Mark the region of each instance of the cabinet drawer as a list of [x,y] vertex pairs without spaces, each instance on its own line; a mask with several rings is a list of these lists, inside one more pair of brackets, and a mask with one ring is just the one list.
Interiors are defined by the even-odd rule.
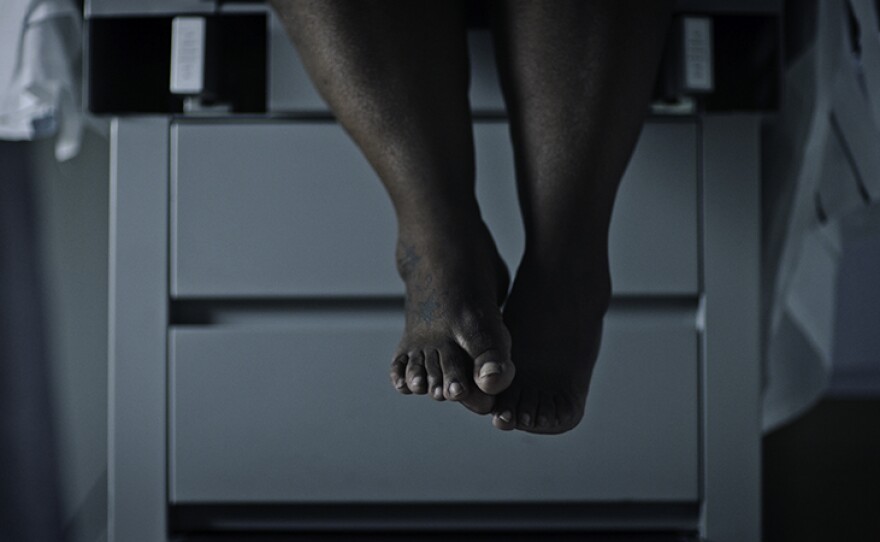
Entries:
[[627,501],[697,501],[698,495],[697,343],[692,314],[611,311],[584,422],[572,432],[550,437],[495,430],[488,417],[478,416],[451,402],[437,403],[425,396],[401,396],[389,385],[388,361],[402,326],[399,316],[354,314],[333,319],[335,323],[290,320],[272,327],[177,327],[170,330],[170,482],[172,503],[347,502]]
[[[339,126],[329,122],[264,122],[256,123],[178,123],[172,127],[171,270],[172,296],[182,297],[396,296],[404,291],[393,265],[396,226],[390,202],[372,170]],[[697,292],[697,212],[696,129],[692,123],[656,123],[647,124],[621,187],[612,225],[611,255],[616,294],[689,294]],[[523,233],[516,199],[512,154],[505,122],[479,122],[475,128],[478,174],[478,195],[486,219],[510,268],[515,269],[522,251]]]

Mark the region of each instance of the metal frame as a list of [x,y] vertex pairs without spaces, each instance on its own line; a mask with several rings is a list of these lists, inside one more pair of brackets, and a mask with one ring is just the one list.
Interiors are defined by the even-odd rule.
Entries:
[[703,496],[700,533],[710,542],[760,541],[761,434],[760,321],[760,118],[756,115],[704,116],[702,123],[702,262],[704,323],[702,347],[702,392]]
[[108,540],[122,542],[155,541],[167,539],[166,422],[166,342],[168,318],[168,180],[169,120],[165,117],[113,119],[111,127],[109,238],[108,390]]

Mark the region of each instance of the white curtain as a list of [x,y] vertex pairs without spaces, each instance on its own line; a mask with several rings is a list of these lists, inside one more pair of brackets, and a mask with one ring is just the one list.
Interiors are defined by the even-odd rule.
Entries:
[[56,135],[56,157],[60,160],[70,159],[78,153],[82,135],[81,88],[80,62],[82,35],[82,23],[80,11],[68,0],[2,0],[0,11],[0,140],[25,140]]
[[764,430],[771,430],[805,411],[827,391],[832,375],[838,303],[838,271],[847,236],[879,222],[870,218],[880,216],[880,31],[876,3],[871,0],[818,0],[815,14],[806,15],[816,22],[811,42],[786,68],[784,105],[765,143],[765,232],[764,255],[765,315]]

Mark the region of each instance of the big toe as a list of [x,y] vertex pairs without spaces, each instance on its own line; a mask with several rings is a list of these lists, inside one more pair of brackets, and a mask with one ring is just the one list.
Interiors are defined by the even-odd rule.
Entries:
[[491,350],[477,356],[474,361],[474,381],[480,390],[490,395],[496,395],[507,389],[513,381],[515,374],[515,367],[511,360],[499,350]]

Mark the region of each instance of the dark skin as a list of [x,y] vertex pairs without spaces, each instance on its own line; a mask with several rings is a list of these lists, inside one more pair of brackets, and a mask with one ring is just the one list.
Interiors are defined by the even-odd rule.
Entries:
[[402,393],[455,401],[480,414],[491,413],[495,427],[556,434],[575,428],[582,417],[612,287],[608,265],[608,229],[617,189],[643,124],[671,10],[671,1],[624,1],[524,0],[491,2],[490,11],[499,71],[510,120],[521,208],[526,232],[526,249],[508,297],[509,274],[480,215],[474,189],[475,174],[464,2],[451,1],[371,0],[271,0],[320,93],[376,171],[391,198],[398,220],[397,266],[406,286],[406,327],[391,368],[391,383]]

